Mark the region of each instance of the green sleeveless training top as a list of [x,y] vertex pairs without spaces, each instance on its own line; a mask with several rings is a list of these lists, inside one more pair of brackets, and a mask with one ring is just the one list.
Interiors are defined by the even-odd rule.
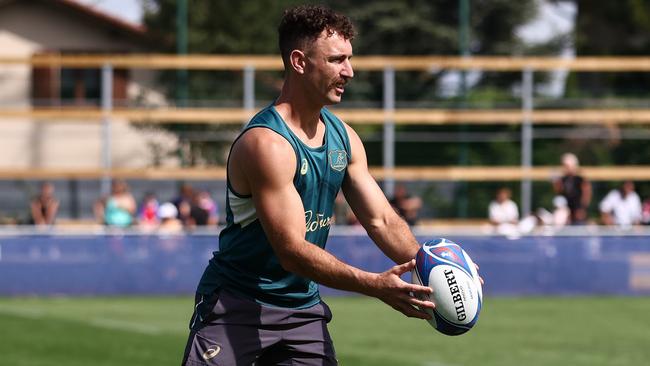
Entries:
[[[219,251],[214,252],[198,286],[198,293],[209,294],[219,288],[224,288],[238,295],[266,305],[290,308],[307,308],[320,302],[317,284],[309,279],[295,275],[283,269],[268,240],[257,217],[251,196],[241,195],[234,191],[228,179],[226,207],[227,222],[219,237]],[[252,118],[241,134],[252,128],[267,128],[284,137],[293,147],[297,160],[293,182],[305,208],[306,240],[324,249],[332,220],[335,197],[339,191],[351,157],[349,139],[343,123],[324,107],[321,111],[321,120],[325,123],[326,131],[322,146],[315,148],[308,147],[291,131],[273,106],[269,106]]]

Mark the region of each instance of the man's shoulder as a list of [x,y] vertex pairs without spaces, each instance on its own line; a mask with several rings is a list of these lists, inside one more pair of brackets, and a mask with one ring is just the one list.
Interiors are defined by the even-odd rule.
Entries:
[[274,119],[275,118],[275,114],[273,110],[273,105],[270,105],[260,110],[251,118],[249,123],[258,122],[269,121]]
[[234,144],[229,157],[229,174],[243,174],[251,185],[256,184],[262,184],[274,181],[291,181],[295,173],[296,157],[294,150],[287,140],[275,132],[267,128],[258,128],[247,129]]
[[235,146],[247,150],[252,149],[261,153],[278,153],[292,151],[291,145],[287,140],[287,139],[275,131],[271,129],[260,126],[252,126],[243,132],[240,138],[235,142]]
[[617,189],[613,189],[608,192],[606,196],[602,199],[602,202],[606,204],[613,204],[617,202],[621,202],[622,201],[622,197]]
[[640,202],[641,201],[640,196],[636,193],[638,192],[629,192],[630,200],[637,202],[636,201]]

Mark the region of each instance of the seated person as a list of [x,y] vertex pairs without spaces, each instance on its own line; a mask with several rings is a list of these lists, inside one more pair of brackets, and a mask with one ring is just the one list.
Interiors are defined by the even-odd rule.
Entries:
[[159,223],[159,218],[157,213],[159,208],[159,203],[154,193],[149,191],[145,196],[140,207],[138,215],[138,224],[144,229],[151,229],[157,227]]
[[502,188],[498,189],[494,200],[490,202],[488,210],[490,223],[497,226],[504,224],[518,224],[519,216],[518,208],[515,202],[511,200],[511,190],[503,186]]
[[503,187],[497,190],[495,200],[491,201],[488,210],[488,214],[490,222],[494,227],[496,233],[500,234],[512,239],[516,239],[522,234],[527,234],[531,232],[536,228],[538,219],[533,215],[529,215],[520,220],[517,204],[511,200],[511,192],[509,188]]
[[394,195],[390,202],[390,203],[398,214],[411,226],[416,224],[420,210],[422,206],[422,200],[418,197],[414,197],[409,194],[406,188],[403,184],[400,184],[395,187]]
[[642,216],[642,210],[641,201],[638,195],[635,191],[634,183],[631,181],[625,181],[619,189],[615,189],[609,192],[605,198],[600,202],[600,211],[603,224],[608,225],[616,225],[624,227],[640,224]]
[[136,212],[136,202],[133,196],[130,192],[127,183],[123,180],[117,180],[112,181],[111,194],[107,197],[97,202],[94,209],[98,221],[106,225],[116,227],[128,227],[132,225],[134,221],[134,216]]
[[53,184],[49,182],[44,182],[41,186],[39,194],[32,199],[30,206],[30,211],[31,215],[30,224],[37,225],[53,225],[59,208],[59,202],[54,195],[55,188]]
[[178,212],[177,208],[174,204],[170,202],[166,202],[161,205],[158,209],[157,214],[160,220],[160,224],[157,230],[161,233],[179,233],[183,231],[183,225],[181,221],[177,218]]

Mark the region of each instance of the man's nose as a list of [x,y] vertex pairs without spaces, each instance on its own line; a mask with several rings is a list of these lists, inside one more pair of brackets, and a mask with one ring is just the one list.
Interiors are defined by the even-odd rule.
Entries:
[[344,62],[343,69],[341,72],[341,76],[346,78],[349,79],[353,78],[354,76],[354,74],[352,66],[350,61],[349,59]]

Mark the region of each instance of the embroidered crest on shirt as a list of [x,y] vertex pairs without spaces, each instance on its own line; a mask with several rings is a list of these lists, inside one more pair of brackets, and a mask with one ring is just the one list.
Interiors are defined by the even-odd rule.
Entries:
[[329,156],[329,161],[331,168],[339,172],[345,169],[347,165],[347,154],[345,150],[333,150],[329,152],[328,158]]

